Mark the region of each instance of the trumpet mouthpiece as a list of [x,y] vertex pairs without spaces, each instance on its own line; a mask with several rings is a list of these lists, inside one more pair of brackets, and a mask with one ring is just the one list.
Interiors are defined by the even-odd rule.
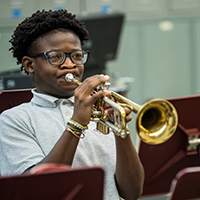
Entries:
[[73,82],[74,80],[74,78],[72,74],[70,73],[69,73],[65,75],[65,80],[68,82]]

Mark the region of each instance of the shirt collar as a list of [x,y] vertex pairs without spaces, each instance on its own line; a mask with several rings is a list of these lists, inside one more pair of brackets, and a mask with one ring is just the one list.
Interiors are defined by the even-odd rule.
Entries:
[[31,92],[33,93],[33,97],[31,101],[33,103],[43,107],[55,107],[59,104],[64,100],[66,101],[66,104],[70,104],[73,105],[74,103],[74,96],[71,97],[67,99],[54,97],[46,94],[39,93],[35,90],[37,89],[35,87]]

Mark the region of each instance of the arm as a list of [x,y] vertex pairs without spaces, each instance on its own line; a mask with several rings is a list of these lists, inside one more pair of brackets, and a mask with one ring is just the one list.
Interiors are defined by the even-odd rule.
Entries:
[[127,200],[131,200],[138,199],[142,193],[144,178],[144,172],[140,160],[131,140],[131,138],[129,134],[125,139],[121,138],[122,137],[115,136],[116,140],[117,157],[116,172],[116,180],[118,189],[120,196]]
[[[116,145],[117,160],[116,163],[116,183],[120,196],[127,200],[132,200],[137,199],[141,196],[143,188],[144,178],[144,171],[137,152],[133,144],[129,133],[125,139],[115,135]],[[126,113],[126,122],[130,122],[133,118],[129,115],[131,112],[131,110],[125,107],[124,109]],[[113,110],[107,105],[105,105],[105,114],[110,115],[112,114]]]
[[79,138],[75,137],[72,133],[66,130],[65,130],[62,135],[57,142],[48,155],[42,160],[37,164],[51,163],[64,164],[71,166],[72,164],[74,155],[79,141]]
[[[138,199],[142,192],[144,179],[144,172],[139,157],[131,140],[130,134],[125,139],[115,136],[116,142],[117,161],[116,162],[116,179],[118,190],[120,195],[127,200],[131,200]],[[90,118],[93,105],[96,101],[98,99],[104,95],[106,95],[106,91],[102,91],[98,92],[98,96],[94,95],[91,97],[92,90],[88,90],[88,85],[92,83],[96,86],[91,88],[96,88],[99,84],[98,80],[101,76],[97,77],[93,77],[94,79],[91,83],[87,83],[84,87],[80,87],[75,96],[78,101],[76,105],[84,103],[84,113],[78,115],[74,114],[73,116],[75,121],[79,122],[80,124],[84,125],[88,124]],[[131,110],[124,108],[127,114],[126,118],[126,122],[128,122],[132,119],[130,115]],[[109,115],[113,113],[113,111],[109,108],[104,112]],[[89,114],[84,120],[79,116],[85,116],[86,113]]]

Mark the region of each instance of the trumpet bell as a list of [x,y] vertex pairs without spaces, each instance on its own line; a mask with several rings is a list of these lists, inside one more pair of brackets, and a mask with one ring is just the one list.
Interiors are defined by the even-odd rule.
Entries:
[[138,135],[143,142],[154,145],[163,143],[164,142],[168,140],[174,133],[177,127],[178,121],[178,116],[176,110],[173,105],[169,102],[165,100],[161,99],[155,99],[145,103],[138,112],[137,114],[135,124],[136,122],[136,130],[138,134]]

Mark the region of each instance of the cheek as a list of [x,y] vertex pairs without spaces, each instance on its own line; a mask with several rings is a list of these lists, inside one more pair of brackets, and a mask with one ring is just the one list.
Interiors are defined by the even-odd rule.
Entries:
[[48,62],[46,59],[39,58],[35,60],[34,66],[34,70],[35,76],[36,76],[40,77],[39,76],[43,77],[47,76],[46,77],[51,76],[51,74],[56,73],[53,71],[56,71]]
[[34,79],[36,83],[48,82],[48,80],[54,81],[53,80],[54,76],[55,78],[56,72],[57,71],[50,69],[52,68],[46,67],[37,67],[36,69],[35,67],[34,74]]
[[81,79],[82,79],[84,71],[84,66],[82,66],[79,70],[81,75]]

